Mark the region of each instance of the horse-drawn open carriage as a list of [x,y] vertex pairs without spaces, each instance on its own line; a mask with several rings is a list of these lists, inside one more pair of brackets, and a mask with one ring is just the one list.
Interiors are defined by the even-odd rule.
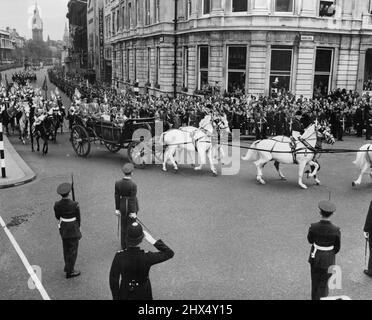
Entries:
[[148,164],[148,159],[152,159],[153,163],[155,159],[162,160],[162,149],[156,148],[155,130],[156,118],[129,119],[124,122],[119,124],[111,121],[106,121],[102,119],[89,118],[84,118],[80,116],[75,116],[74,124],[72,128],[71,137],[71,142],[74,150],[79,157],[87,157],[90,152],[92,143],[99,142],[107,148],[111,153],[116,153],[123,149],[128,150],[128,157],[131,162],[137,165]]

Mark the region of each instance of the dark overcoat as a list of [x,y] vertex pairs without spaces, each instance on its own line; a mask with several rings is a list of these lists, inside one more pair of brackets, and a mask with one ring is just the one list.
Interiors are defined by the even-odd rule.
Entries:
[[154,245],[160,252],[146,252],[137,247],[130,247],[126,250],[120,251],[116,254],[111,267],[109,279],[110,287],[112,294],[114,300],[153,300],[151,283],[149,277],[149,273],[151,266],[168,260],[174,256],[174,252],[161,240],[158,240]]

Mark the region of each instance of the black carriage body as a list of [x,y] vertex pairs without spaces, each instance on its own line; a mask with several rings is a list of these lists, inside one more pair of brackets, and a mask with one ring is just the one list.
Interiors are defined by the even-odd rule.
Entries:
[[133,138],[136,131],[139,130],[147,130],[151,133],[151,137],[153,137],[155,133],[155,119],[130,119],[125,122],[123,126],[117,125],[111,122],[105,121],[87,121],[87,125],[90,130],[92,138],[98,138],[98,140],[108,143],[119,145],[123,146],[132,142],[138,142]]
[[[155,134],[155,118],[133,119],[128,119],[122,126],[109,121],[106,121],[89,118],[86,119],[76,115],[75,119],[71,139],[75,152],[80,156],[87,156],[90,151],[90,143],[92,142],[99,141],[104,144],[105,144],[109,151],[115,153],[122,149],[128,149],[141,142],[147,139],[151,141]],[[136,139],[133,138],[137,130],[145,130],[149,133],[143,134],[136,134]],[[142,135],[144,139],[140,139]],[[86,147],[82,147],[83,143]]]

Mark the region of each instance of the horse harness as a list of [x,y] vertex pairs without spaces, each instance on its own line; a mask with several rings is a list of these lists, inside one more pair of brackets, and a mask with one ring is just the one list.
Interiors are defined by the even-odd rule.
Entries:
[[291,136],[291,142],[289,142],[289,146],[290,146],[294,164],[298,164],[297,157],[298,152],[303,150],[307,150],[307,149],[314,153],[314,157],[317,152],[316,148],[312,147],[306,140],[307,139],[303,139],[300,137],[299,136],[298,141],[302,143],[306,148],[297,149],[297,142],[295,138]]
[[367,158],[369,162],[371,169],[372,167],[372,160],[369,154],[371,146],[370,144],[367,149]]

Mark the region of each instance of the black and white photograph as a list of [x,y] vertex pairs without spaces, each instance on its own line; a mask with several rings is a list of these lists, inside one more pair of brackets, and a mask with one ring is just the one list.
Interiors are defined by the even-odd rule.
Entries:
[[167,319],[208,317],[229,319],[239,311],[233,303],[259,301],[288,301],[371,300],[372,294],[372,0],[0,0],[0,301],[109,301],[138,301],[131,305],[133,319]]

